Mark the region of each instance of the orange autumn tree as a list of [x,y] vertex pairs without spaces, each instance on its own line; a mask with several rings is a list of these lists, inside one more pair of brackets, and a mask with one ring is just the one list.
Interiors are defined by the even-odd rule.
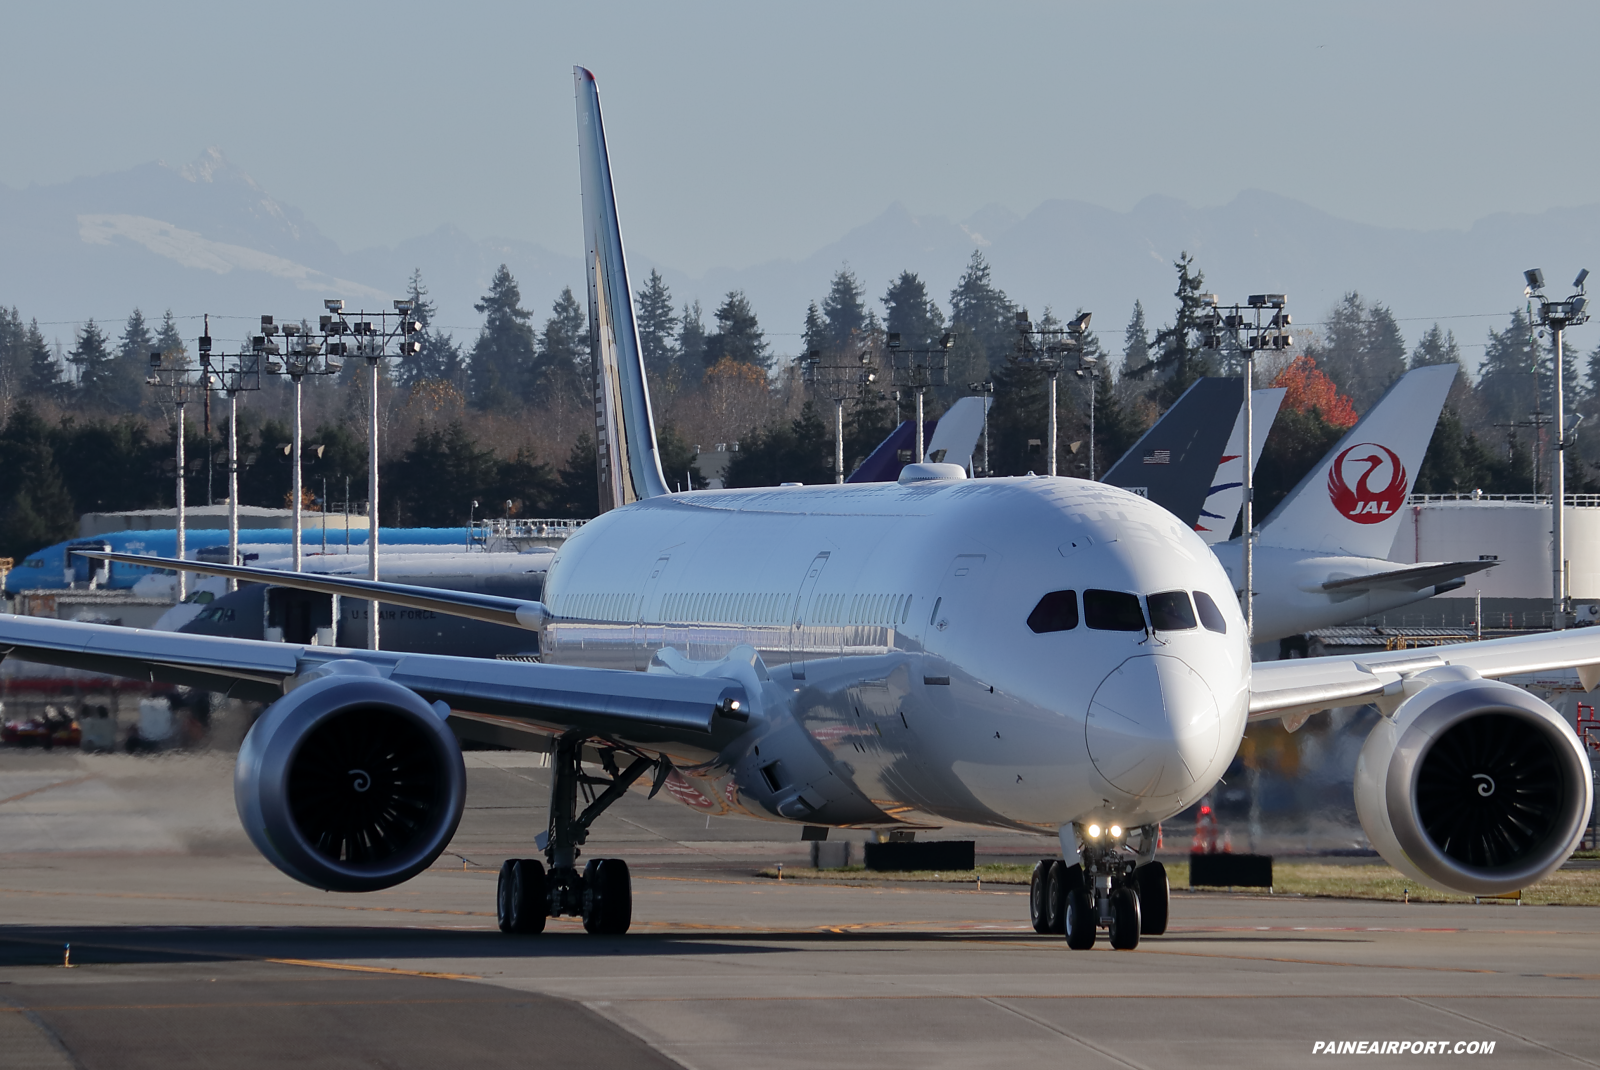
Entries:
[[1345,430],[1357,423],[1358,417],[1350,398],[1340,393],[1332,380],[1318,368],[1315,359],[1305,354],[1297,357],[1277,375],[1271,385],[1287,389],[1281,408],[1291,411],[1306,414],[1316,411],[1329,425]]

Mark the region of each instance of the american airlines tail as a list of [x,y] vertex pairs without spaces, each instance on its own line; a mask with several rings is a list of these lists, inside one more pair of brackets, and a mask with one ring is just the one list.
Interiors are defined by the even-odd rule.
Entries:
[[1381,559],[1388,556],[1399,527],[1401,512],[1423,458],[1457,369],[1453,364],[1418,368],[1401,377],[1258,528],[1257,545]]
[[[1228,442],[1210,484],[1209,490],[1194,528],[1209,546],[1229,539],[1243,505],[1243,465],[1244,411],[1241,405]],[[1253,390],[1253,425],[1251,471],[1258,465],[1267,436],[1287,391],[1283,387]]]
[[660,461],[619,226],[596,82],[588,69],[574,67],[588,283],[589,316],[596,424],[596,457],[601,513],[641,499],[668,494]]

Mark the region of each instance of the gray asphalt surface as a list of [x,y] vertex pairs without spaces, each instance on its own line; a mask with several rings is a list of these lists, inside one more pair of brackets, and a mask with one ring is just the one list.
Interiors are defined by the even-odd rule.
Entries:
[[[805,855],[785,827],[702,817],[674,804],[629,797],[601,821],[590,854],[626,856],[635,872],[635,929],[623,938],[589,937],[573,919],[559,919],[540,937],[505,937],[493,929],[492,895],[499,858],[522,853],[544,819],[540,769],[488,757],[472,761],[469,813],[455,844],[434,869],[396,889],[368,896],[327,895],[293,883],[251,852],[235,830],[225,759],[166,760],[0,754],[0,1067],[470,1067],[572,1065],[721,1068],[1076,1067],[1274,1067],[1324,1064],[1316,1040],[1494,1041],[1493,1056],[1448,1055],[1423,1061],[1600,1067],[1600,911],[1587,908],[1398,904],[1185,892],[1174,895],[1172,931],[1129,952],[1075,952],[1030,930],[1022,888],[774,882],[752,875],[762,864]],[[979,841],[989,855],[1037,853],[1031,840],[1002,837]],[[1366,1056],[1363,1065],[1415,1065],[1416,1056]],[[73,969],[62,968],[64,943],[73,943]]]

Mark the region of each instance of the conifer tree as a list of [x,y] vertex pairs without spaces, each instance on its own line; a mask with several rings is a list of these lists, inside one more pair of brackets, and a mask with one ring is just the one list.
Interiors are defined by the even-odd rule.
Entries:
[[502,263],[491,280],[489,291],[473,308],[485,315],[485,324],[473,348],[469,371],[472,400],[480,409],[508,408],[523,396],[524,384],[535,355],[535,337],[530,322],[533,314],[522,307],[519,287],[506,265]]
[[856,276],[845,266],[835,273],[830,283],[829,292],[820,309],[826,325],[828,349],[837,354],[847,353],[851,345],[852,338],[862,333],[866,325],[866,310],[864,302],[864,290]]
[[1367,411],[1406,369],[1405,345],[1396,321],[1388,308],[1379,304],[1368,304],[1360,294],[1351,291],[1324,318],[1322,337],[1318,342],[1305,348],[1305,352],[1315,358],[1319,367],[1352,399],[1357,411]]
[[1016,349],[1015,307],[1003,292],[993,285],[990,268],[980,251],[974,250],[964,273],[950,295],[952,330],[958,334],[957,345],[974,345],[989,369],[999,368]]
[[552,305],[552,311],[541,333],[538,352],[530,367],[528,400],[537,404],[580,403],[589,395],[585,385],[589,378],[590,338],[585,310],[578,304],[570,287],[565,287]]
[[172,311],[168,309],[164,315],[162,323],[155,340],[154,348],[162,353],[164,361],[170,364],[187,365],[189,355],[185,342]]
[[828,335],[827,326],[817,302],[813,300],[809,304],[806,315],[802,335],[804,349],[807,355],[814,353],[820,354],[828,344]]
[[425,381],[445,381],[462,390],[465,385],[465,363],[462,352],[451,335],[442,333],[433,323],[437,308],[422,280],[420,269],[414,269],[407,289],[413,306],[413,316],[423,328],[413,339],[419,343],[419,352],[402,356],[397,371],[397,379],[401,385],[409,388]]
[[750,364],[765,369],[769,367],[771,362],[766,343],[755,313],[743,291],[730,291],[715,314],[718,329],[705,337],[705,362],[709,367],[724,359]]
[[41,333],[36,318],[30,322],[24,341],[27,370],[24,385],[23,395],[44,400],[55,400],[59,398],[62,388],[62,366]]
[[95,409],[107,410],[114,407],[116,388],[113,354],[106,337],[92,317],[78,330],[75,346],[68,352],[68,361],[76,367],[77,396],[82,405]]
[[1174,295],[1179,302],[1173,322],[1155,333],[1152,343],[1153,357],[1145,366],[1154,370],[1161,383],[1154,394],[1162,405],[1169,405],[1184,393],[1195,381],[1209,373],[1210,367],[1200,347],[1199,322],[1206,310],[1202,302],[1204,276],[1187,252],[1183,252],[1174,264],[1178,277],[1178,285]]
[[686,378],[697,384],[709,363],[706,358],[706,334],[700,302],[697,300],[683,306],[678,341],[678,359]]
[[902,346],[909,349],[929,348],[936,345],[945,328],[945,317],[935,302],[929,298],[926,286],[917,274],[903,270],[898,278],[891,283],[882,300],[886,313],[883,329],[890,334],[900,334]]
[[1133,369],[1143,369],[1150,361],[1150,346],[1145,314],[1140,301],[1136,300],[1132,314],[1124,333],[1123,360],[1124,374],[1133,374]]
[[639,290],[636,296],[637,325],[642,356],[647,372],[668,381],[674,380],[677,369],[677,351],[674,338],[680,319],[675,313],[671,293],[658,271],[652,270],[645,286]]

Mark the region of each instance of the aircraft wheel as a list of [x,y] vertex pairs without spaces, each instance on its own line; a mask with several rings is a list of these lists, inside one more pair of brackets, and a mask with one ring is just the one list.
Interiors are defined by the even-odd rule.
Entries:
[[1097,936],[1097,912],[1093,894],[1090,889],[1081,886],[1067,893],[1064,930],[1067,944],[1072,950],[1087,950],[1093,947]]
[[1063,861],[1056,861],[1051,870],[1048,898],[1051,933],[1059,935],[1066,931],[1068,897],[1073,890],[1084,887],[1082,868],[1079,864],[1068,865]]
[[497,885],[497,920],[501,932],[525,934],[538,933],[544,931],[548,910],[546,877],[543,863],[533,859],[510,859],[502,864]]
[[1140,901],[1137,893],[1132,885],[1125,884],[1113,890],[1111,895],[1110,942],[1113,948],[1119,950],[1131,950],[1137,947],[1140,935]]
[[1030,920],[1036,933],[1047,934],[1051,932],[1048,894],[1050,886],[1050,875],[1054,860],[1045,859],[1036,863],[1031,876],[1029,900]]
[[1141,916],[1140,931],[1141,935],[1163,935],[1167,929],[1170,898],[1169,880],[1163,864],[1158,861],[1152,861],[1134,871]]
[[619,859],[599,859],[590,861],[585,868],[582,897],[582,918],[585,930],[591,933],[616,935],[626,933],[631,923],[631,879],[626,861]]

